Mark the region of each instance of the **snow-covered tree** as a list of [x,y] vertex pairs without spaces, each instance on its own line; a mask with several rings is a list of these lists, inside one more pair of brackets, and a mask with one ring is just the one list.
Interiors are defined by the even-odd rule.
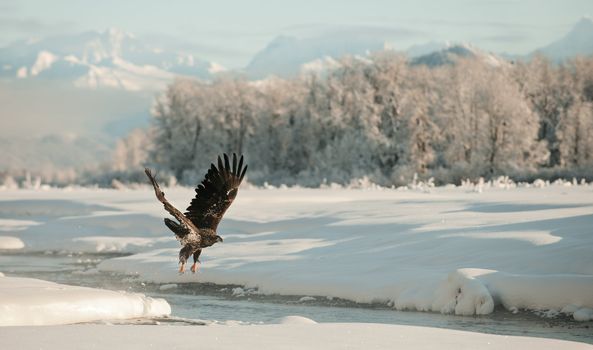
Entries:
[[558,127],[561,121],[565,116],[573,102],[573,95],[570,86],[570,75],[568,70],[562,65],[558,67],[554,67],[545,57],[539,55],[534,58],[526,65],[520,65],[516,70],[515,75],[520,87],[527,99],[530,103],[533,110],[539,117],[539,124],[538,139],[546,142],[550,154],[548,164],[551,167],[560,165],[561,161],[560,145],[558,138]]
[[176,177],[181,178],[185,171],[192,170],[199,154],[198,141],[202,133],[204,116],[210,105],[211,100],[208,89],[202,87],[202,84],[196,81],[187,79],[180,79],[171,84],[164,95],[159,97],[156,101],[152,111],[155,134],[154,141],[158,147],[154,147],[151,160],[163,167],[172,171]]
[[559,149],[562,161],[561,165],[565,167],[581,167],[593,165],[593,103],[580,100],[577,100],[571,107],[565,117],[559,125],[558,129]]
[[375,138],[377,155],[373,156],[377,159],[376,165],[385,177],[390,178],[396,168],[402,165],[404,156],[402,147],[404,143],[399,139],[403,123],[401,109],[404,84],[408,79],[413,79],[413,75],[407,76],[409,70],[405,58],[392,52],[380,52],[373,56],[373,65],[368,66],[366,75],[373,90],[372,107],[379,119],[377,127],[378,133]]
[[135,129],[124,138],[117,141],[112,159],[112,164],[113,170],[122,172],[125,171],[142,169],[146,164],[150,150],[152,146],[152,137],[153,129]]
[[565,168],[575,167],[580,168],[593,166],[593,60],[579,57],[568,62],[566,70],[570,73],[570,83],[568,89],[572,96],[572,103],[565,114],[563,114],[559,122],[557,133],[557,137],[559,141],[560,165]]
[[[171,172],[184,183],[196,183],[212,159],[221,152],[245,153],[251,161],[250,181],[260,182],[317,185],[326,182],[349,183],[352,179],[366,178],[385,185],[408,183],[415,174],[425,178],[436,176],[437,180],[458,182],[466,178],[532,174],[542,167],[585,170],[592,167],[593,59],[579,59],[557,67],[539,56],[527,63],[493,65],[477,58],[460,59],[453,64],[436,67],[409,64],[405,58],[392,52],[381,52],[365,57],[345,57],[337,61],[332,70],[319,74],[310,72],[291,80],[273,78],[252,82],[235,77],[226,77],[210,82],[183,79],[175,81],[156,102],[153,109],[154,147],[149,156],[149,161]],[[116,151],[116,168],[121,170],[127,164],[136,164],[143,157],[130,151],[139,147],[132,136],[120,144]]]
[[440,137],[440,129],[435,121],[438,101],[432,73],[426,66],[420,66],[414,70],[414,79],[407,83],[405,91],[401,100],[401,114],[405,122],[401,124],[400,130],[396,133],[396,139],[403,148],[402,154],[405,158],[405,163],[411,171],[418,174],[426,175],[430,166],[432,165],[436,158],[434,147]]

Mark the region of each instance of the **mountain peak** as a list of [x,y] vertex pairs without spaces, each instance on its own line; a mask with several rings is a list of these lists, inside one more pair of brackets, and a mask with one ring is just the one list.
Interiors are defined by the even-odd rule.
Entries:
[[292,45],[298,42],[298,40],[296,37],[284,35],[280,35],[276,37],[267,45],[266,49],[272,49],[289,45]]
[[588,16],[583,16],[572,28],[565,36],[545,47],[539,49],[534,52],[539,52],[552,59],[558,61],[562,61],[568,58],[580,55],[593,55],[593,19]]
[[589,15],[583,15],[580,20],[576,23],[575,27],[584,26],[589,26],[589,27],[593,26],[593,17],[592,17]]
[[587,16],[584,16],[577,22],[569,33],[568,36],[570,36],[591,35],[593,32],[593,20],[590,16],[586,15]]
[[119,28],[115,27],[110,27],[108,28],[102,32],[100,34],[111,39],[112,40],[121,40],[125,38],[131,39],[135,39],[135,35],[131,33],[125,31]]
[[430,53],[423,55],[414,57],[410,56],[412,65],[425,65],[431,67],[454,64],[458,61],[459,58],[478,58],[479,60],[492,66],[499,66],[506,62],[502,58],[494,54],[483,51],[471,44],[461,42],[463,43],[448,43],[448,46]]
[[385,40],[374,32],[370,33],[364,31],[355,36],[351,30],[343,30],[339,31],[329,31],[313,36],[298,38],[284,35],[276,37],[262,50],[256,54],[246,68],[247,74],[253,78],[263,78],[269,75],[274,75],[282,77],[289,77],[298,75],[304,64],[313,63],[314,65],[324,61],[328,57],[336,59],[346,55],[355,55],[365,56],[371,51],[385,50]]
[[225,69],[221,66],[198,58],[193,54],[173,45],[163,48],[161,44],[143,38],[139,38],[118,28],[109,28],[101,31],[87,31],[80,33],[47,37],[33,42],[19,42],[0,50],[0,79],[41,79],[47,81],[65,81],[77,87],[93,89],[103,87],[137,91],[142,90],[150,91],[161,89],[177,75],[188,76],[208,79]]
[[122,29],[115,27],[109,27],[103,32],[106,33],[107,33],[111,35],[128,35],[132,36],[132,34],[126,32]]

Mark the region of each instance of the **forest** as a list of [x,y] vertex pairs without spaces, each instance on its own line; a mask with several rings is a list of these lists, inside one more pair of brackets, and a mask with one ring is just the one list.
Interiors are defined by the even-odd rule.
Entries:
[[379,52],[367,58],[344,57],[334,69],[305,74],[293,79],[272,78],[254,82],[234,76],[221,78],[211,82],[186,79],[177,79],[153,104],[151,128],[135,130],[117,143],[110,173],[125,180],[140,178],[143,165],[154,167],[171,175],[183,184],[195,184],[218,154],[225,151],[245,154],[250,166],[248,180],[255,184],[318,186],[333,183],[346,185],[361,178],[382,186],[407,185],[413,178],[426,179],[433,178],[438,185],[505,175],[520,181],[575,177],[590,180],[593,176],[593,58],[576,58],[562,64],[554,64],[539,55],[528,62],[488,61],[478,57],[457,59],[455,63],[434,67],[408,62],[406,58],[391,52]]

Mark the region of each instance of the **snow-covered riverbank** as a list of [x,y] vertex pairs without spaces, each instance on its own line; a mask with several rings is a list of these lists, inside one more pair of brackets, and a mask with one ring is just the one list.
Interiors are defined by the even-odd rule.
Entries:
[[168,315],[172,312],[169,305],[164,299],[155,299],[139,294],[65,285],[36,279],[0,276],[0,326],[43,325],[56,325],[103,320],[129,319],[139,317],[151,317]]
[[[547,310],[549,315],[566,313],[579,320],[591,320],[593,316],[593,186],[556,186],[541,188],[491,188],[480,192],[465,188],[434,188],[427,191],[311,189],[242,190],[218,229],[226,241],[204,251],[200,273],[181,275],[176,274],[178,245],[161,222],[165,214],[148,189],[135,191],[93,190],[52,190],[45,192],[5,191],[0,202],[0,214],[19,228],[13,232],[3,229],[2,235],[15,237],[25,243],[24,250],[35,251],[57,250],[131,252],[135,255],[105,260],[99,266],[100,270],[134,275],[142,280],[163,283],[203,282],[243,285],[252,293],[269,293],[342,298],[359,302],[381,302],[396,308],[467,315],[491,313],[498,304],[514,312],[522,309]],[[190,188],[175,188],[165,191],[175,204],[183,208],[194,194]]]

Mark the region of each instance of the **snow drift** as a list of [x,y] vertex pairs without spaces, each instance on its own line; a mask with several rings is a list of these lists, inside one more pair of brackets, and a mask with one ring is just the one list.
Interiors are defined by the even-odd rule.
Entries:
[[[363,303],[383,303],[400,310],[417,310],[466,315],[489,314],[498,306],[514,312],[522,310],[546,310],[548,315],[565,313],[579,320],[591,320],[593,312],[593,187],[567,183],[540,188],[528,187],[479,188],[467,187],[422,188],[418,190],[274,189],[242,189],[218,229],[225,242],[204,250],[199,274],[177,275],[178,244],[162,223],[165,213],[149,191],[122,191],[54,190],[42,192],[4,191],[0,207],[4,217],[23,218],[20,210],[27,210],[26,218],[36,223],[14,234],[25,243],[25,252],[52,249],[82,251],[116,251],[136,253],[130,256],[105,260],[98,267],[100,271],[134,275],[141,280],[167,284],[195,282],[240,285],[252,293],[337,297]],[[186,187],[164,190],[172,202],[181,207],[190,200],[194,192]]]
[[6,236],[0,236],[0,250],[16,250],[24,248],[24,244],[20,239],[16,237]]
[[101,262],[99,269],[139,275],[139,279],[162,283],[206,282],[243,285],[266,294],[333,296],[364,303],[386,303],[400,310],[416,310],[467,315],[489,314],[499,305],[514,312],[520,310],[549,310],[551,314],[566,313],[579,320],[590,320],[593,303],[592,214],[591,187],[567,187],[554,186],[543,189],[519,188],[511,190],[492,189],[484,193],[469,193],[462,189],[436,189],[429,193],[386,191],[311,190],[243,191],[220,230],[226,242],[205,250],[202,256],[203,266],[199,275],[175,275],[177,248],[159,249]]
[[47,325],[57,325],[100,320],[121,319],[169,315],[171,311],[169,304],[163,299],[155,299],[138,294],[64,285],[36,279],[9,277],[0,276],[0,326]]

